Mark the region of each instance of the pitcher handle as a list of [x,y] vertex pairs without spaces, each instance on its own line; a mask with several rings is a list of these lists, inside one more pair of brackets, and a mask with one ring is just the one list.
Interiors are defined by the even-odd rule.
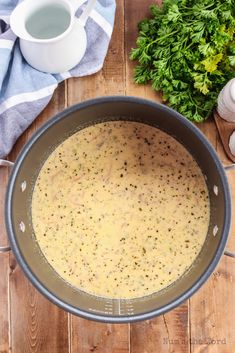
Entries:
[[[14,163],[10,161],[0,159],[0,166],[5,167],[13,167],[14,165]],[[0,246],[0,253],[3,253],[8,252],[12,249],[11,248],[8,244],[8,246]]]
[[[224,253],[224,255],[234,258],[235,258],[235,253],[228,250],[225,250]],[[235,170],[235,164],[230,164],[232,165],[224,166],[225,171],[234,170]]]
[[76,20],[84,27],[89,17],[91,12],[94,8],[97,0],[88,0],[88,1],[85,8],[82,13],[80,17]]

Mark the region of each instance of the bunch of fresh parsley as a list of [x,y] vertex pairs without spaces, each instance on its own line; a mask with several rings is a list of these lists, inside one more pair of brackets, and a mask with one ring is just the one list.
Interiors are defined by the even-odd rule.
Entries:
[[150,19],[143,20],[139,25],[139,35],[137,39],[137,48],[131,50],[131,59],[139,62],[135,69],[135,82],[141,84],[151,81],[153,89],[163,92],[163,99],[172,107],[189,119],[198,122],[205,120],[210,114],[216,102],[219,92],[228,81],[235,76],[233,69],[235,62],[235,0],[163,0],[162,6],[152,5],[150,9],[152,15]]

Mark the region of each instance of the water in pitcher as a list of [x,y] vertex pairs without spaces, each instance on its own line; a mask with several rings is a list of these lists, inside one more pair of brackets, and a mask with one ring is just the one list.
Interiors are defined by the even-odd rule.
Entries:
[[54,4],[56,5],[51,5],[45,6],[39,9],[32,14],[26,21],[25,25],[27,30],[29,34],[35,38],[40,39],[49,39],[54,38],[62,34],[69,27],[71,18],[70,14],[64,7]]

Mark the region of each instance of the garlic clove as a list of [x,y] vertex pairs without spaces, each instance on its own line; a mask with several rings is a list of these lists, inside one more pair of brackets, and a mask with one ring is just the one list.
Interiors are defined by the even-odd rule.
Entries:
[[223,88],[219,94],[217,102],[217,111],[221,118],[229,122],[235,122],[235,78],[231,80],[223,87]]

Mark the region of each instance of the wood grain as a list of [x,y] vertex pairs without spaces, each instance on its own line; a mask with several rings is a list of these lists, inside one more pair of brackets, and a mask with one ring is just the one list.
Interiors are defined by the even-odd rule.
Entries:
[[187,302],[176,309],[166,314],[151,320],[133,324],[131,326],[131,334],[130,339],[131,353],[157,353],[155,352],[167,353],[171,352],[178,353],[186,353],[190,352],[188,331],[189,333],[188,304]]
[[[235,335],[234,331],[235,315],[234,295],[235,291],[235,268],[233,259],[223,257],[215,272],[203,287],[188,301],[179,307],[163,316],[144,322],[127,325],[120,325],[102,324],[89,321],[70,315],[57,308],[38,293],[27,280],[12,255],[0,255],[0,353],[37,353],[88,353],[92,352],[105,353],[229,353],[235,352]],[[103,70],[93,76],[76,79],[71,79],[67,82],[60,85],[50,104],[17,142],[9,158],[13,161],[24,144],[37,128],[57,112],[65,107],[87,99],[99,96],[124,94],[143,97],[161,102],[161,96],[152,90],[150,86],[143,86],[135,85],[133,81],[133,71],[135,63],[129,61],[130,49],[134,47],[137,34],[137,22],[148,15],[148,7],[154,0],[117,0],[117,9],[115,27],[108,53]],[[214,146],[218,152],[222,162],[226,165],[229,161],[225,154],[214,123],[212,119],[198,126]],[[7,183],[8,171],[0,168],[0,243],[6,243],[2,211],[4,189]],[[235,223],[233,223],[228,244],[229,249],[235,251]],[[235,200],[235,173],[231,171],[228,175],[233,200]]]
[[[68,314],[51,303],[40,294],[29,282],[18,265],[12,253],[10,259],[10,303],[11,309],[10,313],[11,319],[11,325],[10,330],[12,353],[32,353],[41,352],[46,353],[61,352],[65,353],[69,351],[68,334]],[[66,104],[65,93],[65,84],[62,84],[55,94],[52,100],[46,109],[27,130],[19,140],[10,156],[10,160],[14,160],[19,151],[35,130],[44,122],[56,113],[64,108]]]
[[[125,63],[124,63],[126,70],[126,95],[137,96],[154,100],[160,102],[162,101],[160,94],[155,91],[153,91],[150,85],[139,85],[135,84],[133,79],[135,62],[129,60],[131,49],[135,47],[136,40],[138,32],[138,23],[144,18],[149,16],[149,7],[153,2],[152,0],[145,0],[144,2],[141,0],[130,1],[126,0],[125,3]],[[155,2],[160,3],[160,0]]]
[[94,352],[97,353],[125,353],[129,352],[129,334],[128,325],[105,324],[92,322],[87,320],[77,319],[73,321],[71,333],[72,337],[72,347],[71,352],[82,353]]
[[68,81],[68,104],[69,106],[82,101],[85,100],[101,96],[118,95],[123,95],[125,90],[125,80],[124,37],[124,0],[116,0],[117,4],[115,25],[107,56],[106,57],[103,69],[97,73],[90,76],[79,78],[74,78]]
[[[106,58],[103,70],[94,75],[78,79],[73,79],[68,82],[68,103],[71,105],[84,100],[104,95],[119,95],[125,93],[125,71],[124,40],[124,0],[118,0],[116,14],[115,27],[110,45],[108,54]],[[71,353],[86,353],[90,352],[105,353],[129,353],[129,325],[114,325],[91,322],[71,315]]]
[[220,137],[222,144],[227,155],[230,159],[231,161],[235,163],[235,157],[231,152],[229,146],[229,140],[231,135],[235,130],[235,123],[229,122],[226,121],[221,118],[217,112],[218,111],[214,111],[214,118]]
[[235,316],[234,296],[235,284],[235,277],[234,260],[224,256],[216,270],[210,278],[190,301],[191,325],[191,353],[225,353],[234,352],[235,348],[235,339],[232,327],[231,326]]
[[9,265],[8,267],[9,259],[9,254],[0,254],[0,266],[1,270],[0,283],[0,353],[8,353],[9,349],[9,311],[8,292],[9,286],[8,275],[8,271]]
[[[9,265],[8,267],[9,261],[9,253],[0,254],[0,313],[0,353],[7,353],[9,350],[9,303],[8,299],[9,289],[9,282],[8,273]],[[4,246],[8,245],[5,226],[4,217],[5,191],[7,186],[9,172],[8,168],[0,167],[0,246]]]
[[[235,276],[234,259],[223,256],[218,266],[210,278],[194,296],[190,300],[191,345],[191,353],[229,353],[235,351],[235,338],[231,324],[235,317],[234,295],[235,291]],[[200,125],[201,130],[215,147],[223,164],[225,165],[230,163],[224,152],[218,132],[212,118],[205,123]],[[228,245],[229,249],[235,251],[234,241],[235,239],[235,224],[233,223],[231,228]],[[232,199],[235,200],[235,174],[231,171],[228,176],[232,194]]]
[[[187,303],[161,317],[144,322],[131,324],[131,330],[130,341],[131,353],[154,353],[158,350],[163,353],[167,352],[182,353],[186,353],[190,352],[189,341],[189,327],[188,320],[189,316],[188,309],[188,303]],[[131,48],[135,47],[135,43],[137,36],[137,23],[145,17],[149,17],[149,6],[154,2],[150,0],[145,1],[143,7],[143,1],[139,0],[135,1],[125,1],[125,43],[126,65],[126,94],[138,96],[145,98],[154,100],[156,102],[162,102],[161,95],[153,90],[150,85],[136,85],[133,81],[133,75],[135,63],[129,60],[129,56]]]
[[11,292],[11,316],[12,320],[11,324],[12,346],[12,351],[18,353],[27,353],[31,352],[38,353],[64,352],[65,353],[69,352],[68,339],[68,317],[67,313],[52,304],[40,294],[34,288],[25,277],[19,267],[16,263],[14,258],[11,258],[10,266],[11,270],[10,276]]

